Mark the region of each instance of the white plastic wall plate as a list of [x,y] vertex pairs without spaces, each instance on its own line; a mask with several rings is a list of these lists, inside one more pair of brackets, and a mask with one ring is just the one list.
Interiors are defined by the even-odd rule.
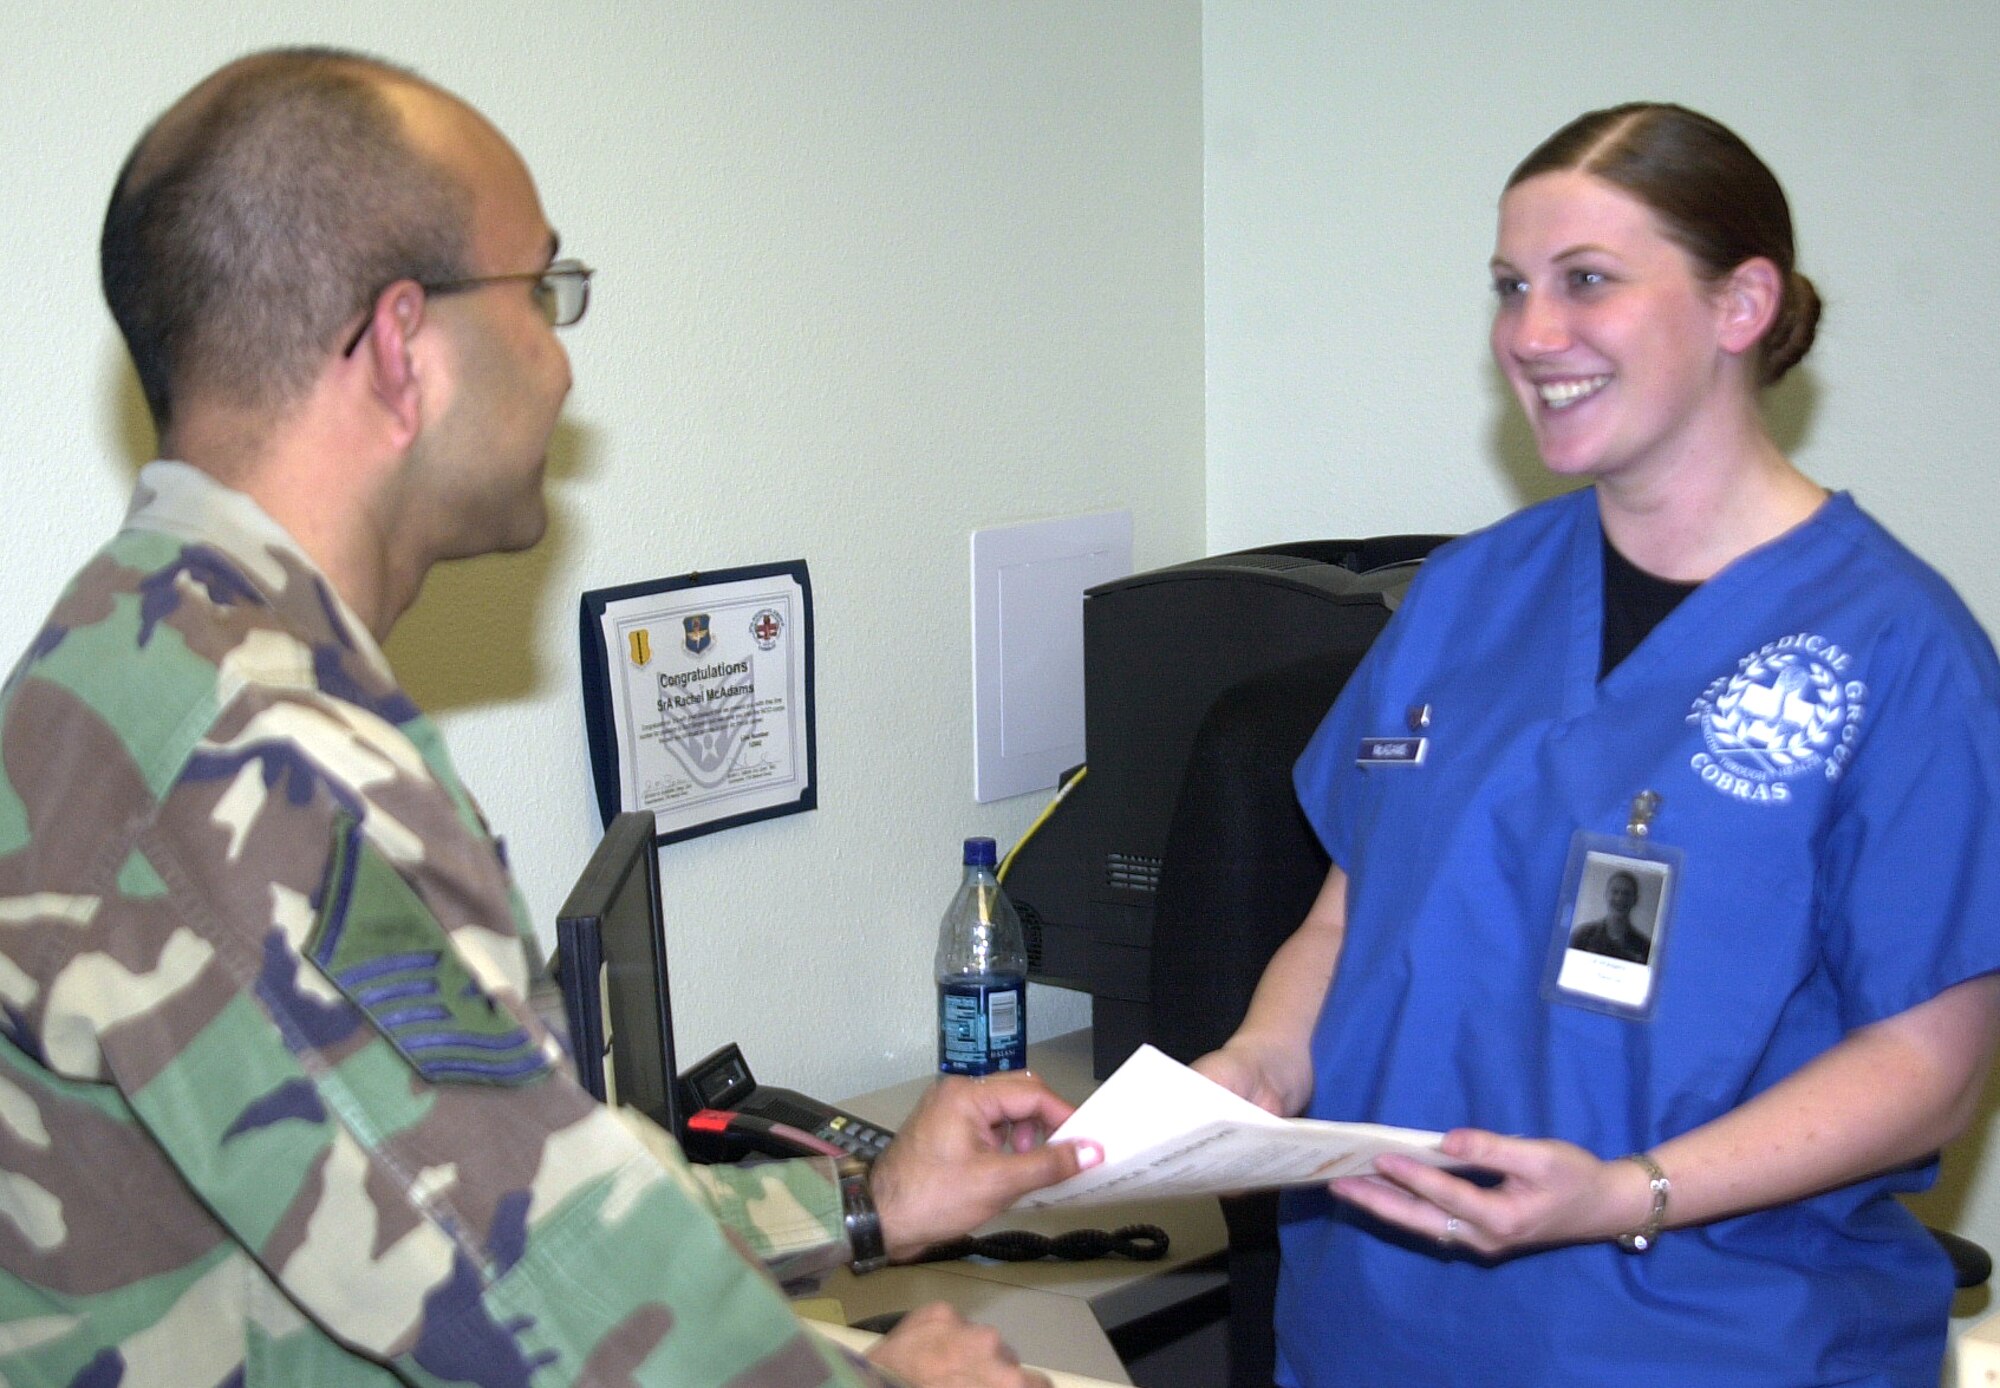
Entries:
[[1084,760],[1083,599],[1085,589],[1132,573],[1133,518],[1129,509],[977,531],[971,537],[975,726],[974,799],[982,803],[1055,787],[1060,772]]

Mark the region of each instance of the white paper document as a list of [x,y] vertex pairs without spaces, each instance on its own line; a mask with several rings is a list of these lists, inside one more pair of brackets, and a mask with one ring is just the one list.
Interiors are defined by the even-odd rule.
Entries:
[[1016,1208],[1092,1205],[1155,1197],[1222,1193],[1292,1185],[1312,1185],[1371,1170],[1378,1155],[1394,1152],[1443,1168],[1462,1165],[1437,1150],[1443,1134],[1374,1124],[1277,1118],[1151,1047],[1142,1045],[1050,1138],[1055,1141],[1081,1137],[1097,1142],[1105,1153],[1101,1165],[1021,1199]]

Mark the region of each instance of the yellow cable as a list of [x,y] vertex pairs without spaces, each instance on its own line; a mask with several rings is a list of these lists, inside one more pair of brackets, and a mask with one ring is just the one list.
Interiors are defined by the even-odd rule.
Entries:
[[1023,846],[1039,831],[1061,803],[1084,778],[1087,773],[1087,765],[1078,767],[1075,773],[1061,786],[1048,804],[1003,858],[996,872],[996,880],[1003,884],[1013,861]]

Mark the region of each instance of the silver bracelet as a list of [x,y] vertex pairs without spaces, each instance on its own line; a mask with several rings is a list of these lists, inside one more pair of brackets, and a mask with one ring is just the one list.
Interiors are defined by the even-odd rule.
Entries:
[[868,1163],[852,1157],[843,1159],[838,1163],[839,1185],[843,1214],[843,1226],[849,1242],[852,1271],[858,1275],[876,1271],[889,1263],[879,1214],[870,1189]]
[[1639,1230],[1619,1235],[1616,1240],[1620,1248],[1628,1253],[1637,1254],[1649,1251],[1657,1242],[1664,1223],[1671,1187],[1669,1178],[1656,1160],[1647,1152],[1632,1152],[1620,1159],[1637,1163],[1648,1173],[1651,1196],[1651,1206],[1645,1222]]

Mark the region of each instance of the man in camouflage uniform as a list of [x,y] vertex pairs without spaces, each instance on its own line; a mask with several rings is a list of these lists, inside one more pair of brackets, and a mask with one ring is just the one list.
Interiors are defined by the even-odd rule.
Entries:
[[[564,1072],[560,1049],[527,1007],[529,923],[499,849],[430,724],[398,688],[378,646],[437,560],[531,545],[543,531],[542,460],[570,375],[552,328],[580,314],[587,273],[561,264],[525,165],[478,113],[411,75],[344,54],[288,50],[238,61],[194,89],[140,141],[115,188],[101,247],[107,296],[128,340],[168,458],[143,470],[123,530],[78,575],[4,689],[0,734],[0,1382],[17,1385],[804,1384],[1029,1382],[994,1338],[937,1309],[916,1315],[860,1362],[801,1332],[766,1269],[806,1273],[852,1257],[836,1175],[824,1160],[694,1170],[667,1141],[597,1107]],[[874,1173],[881,1228],[893,1255],[960,1232],[1095,1155],[1047,1145],[1018,1153],[1004,1135],[1060,1121],[1068,1107],[1025,1076],[935,1090]]]

